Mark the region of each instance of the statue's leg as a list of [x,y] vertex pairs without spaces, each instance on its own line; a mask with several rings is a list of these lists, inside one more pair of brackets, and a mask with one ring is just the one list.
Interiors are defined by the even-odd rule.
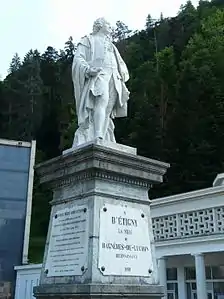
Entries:
[[107,80],[102,81],[102,87],[101,85],[102,91],[103,91],[101,96],[99,96],[94,99],[95,103],[94,108],[94,116],[95,138],[99,138],[104,139],[105,135],[105,128],[106,110],[108,105],[109,99],[109,82],[108,78],[104,78]]
[[110,117],[116,103],[118,97],[118,93],[115,86],[114,78],[112,75],[109,82],[109,99],[106,111],[106,115],[107,113],[108,117]]
[[115,104],[117,100],[118,94],[116,89],[114,79],[112,75],[109,82],[109,99],[108,104],[106,110],[105,124],[104,128],[105,132],[105,139],[112,142],[116,142],[114,134],[114,126],[113,121],[111,117],[112,112],[114,108]]

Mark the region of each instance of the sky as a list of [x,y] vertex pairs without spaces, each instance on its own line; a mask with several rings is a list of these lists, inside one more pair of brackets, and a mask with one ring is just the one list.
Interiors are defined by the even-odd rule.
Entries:
[[[12,58],[17,51],[22,60],[27,52],[31,49],[37,49],[42,53],[46,50],[47,46],[51,46],[57,49],[63,49],[65,43],[68,39],[72,35],[75,43],[84,35],[91,32],[94,20],[100,17],[105,17],[113,26],[118,19],[125,23],[131,30],[140,30],[144,28],[148,13],[154,18],[159,18],[162,11],[164,17],[171,17],[176,15],[181,5],[186,3],[186,0],[0,0],[0,39],[1,43],[0,52],[0,78],[3,79],[6,75]],[[198,0],[192,0],[193,5],[197,5]]]

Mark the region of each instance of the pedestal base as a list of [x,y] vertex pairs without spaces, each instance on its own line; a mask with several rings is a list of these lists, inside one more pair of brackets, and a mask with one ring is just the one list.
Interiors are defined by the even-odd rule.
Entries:
[[61,156],[41,164],[37,168],[42,183],[50,183],[53,190],[53,196],[51,216],[39,286],[34,288],[34,296],[39,299],[107,298],[123,297],[127,298],[156,299],[163,297],[163,288],[159,283],[150,211],[150,202],[148,198],[148,190],[152,184],[162,182],[163,176],[169,166],[165,163],[137,156],[136,149],[117,144],[110,144],[97,140],[92,143],[67,151]]
[[137,155],[137,149],[132,147],[120,144],[113,142],[106,141],[98,138],[94,140],[94,141],[83,144],[76,147],[73,147],[63,151],[63,155],[71,154],[71,153],[86,147],[92,144],[99,145],[103,147],[121,152],[123,152],[127,154]]
[[155,299],[162,298],[164,294],[163,286],[153,285],[128,285],[118,284],[114,285],[104,284],[84,284],[66,285],[62,285],[51,285],[49,286],[45,285],[39,286],[34,288],[35,296],[41,299],[51,298],[54,299],[63,299],[70,298],[68,299],[78,298],[94,298],[98,299],[111,298],[118,298],[135,299]]

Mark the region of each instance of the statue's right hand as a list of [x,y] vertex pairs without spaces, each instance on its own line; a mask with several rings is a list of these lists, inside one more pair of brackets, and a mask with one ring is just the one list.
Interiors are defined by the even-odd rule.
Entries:
[[92,77],[98,76],[97,75],[101,70],[102,72],[102,68],[91,67],[88,72],[88,75]]

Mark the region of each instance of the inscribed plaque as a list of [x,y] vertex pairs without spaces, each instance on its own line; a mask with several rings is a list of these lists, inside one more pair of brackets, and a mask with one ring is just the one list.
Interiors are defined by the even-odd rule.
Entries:
[[67,208],[60,210],[53,215],[52,226],[47,257],[45,268],[48,277],[55,276],[63,276],[82,275],[87,267],[88,249],[88,213],[87,206],[83,205],[81,206],[75,206],[71,208]]
[[141,276],[145,277],[150,276],[153,267],[149,234],[148,219],[146,214],[139,209],[133,208],[126,205],[123,207],[118,205],[106,204],[100,211],[100,226],[99,249],[99,262],[98,266],[103,275],[135,276]]

